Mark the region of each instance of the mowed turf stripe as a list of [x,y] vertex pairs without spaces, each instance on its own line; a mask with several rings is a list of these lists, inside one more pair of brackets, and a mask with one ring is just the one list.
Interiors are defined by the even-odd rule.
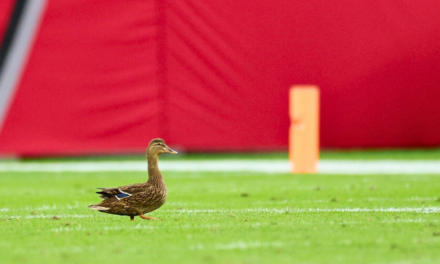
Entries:
[[[319,173],[328,174],[440,174],[440,162],[435,160],[412,161],[402,160],[352,161],[354,160],[323,160],[319,162]],[[186,161],[178,161],[162,160],[160,166],[162,171],[209,172],[249,172],[272,173],[287,173],[290,171],[289,166],[289,162],[285,160],[208,160]],[[6,161],[0,163],[0,172],[86,172],[109,171],[147,171],[147,163],[143,161],[108,161],[86,162],[24,162]]]
[[[214,209],[197,209],[175,210],[162,210],[162,212],[184,214],[208,214],[213,213],[218,214],[255,212],[256,213],[272,213],[276,214],[295,213],[327,213],[331,212],[346,213],[354,213],[377,212],[385,212],[383,213],[392,212],[410,213],[431,214],[440,213],[440,207],[406,207],[396,208],[392,207],[390,208],[316,208],[294,209],[280,209],[266,208],[244,209],[232,209],[228,210]],[[64,218],[84,218],[95,217],[97,214],[89,214],[85,215],[81,214],[37,214],[33,215],[27,215],[23,216],[17,215],[4,215],[3,218],[15,219],[19,218],[26,219],[51,218],[55,217]],[[4,211],[10,211],[8,209]]]

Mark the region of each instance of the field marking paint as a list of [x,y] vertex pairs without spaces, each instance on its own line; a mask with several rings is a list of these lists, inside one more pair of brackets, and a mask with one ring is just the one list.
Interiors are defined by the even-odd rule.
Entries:
[[265,242],[255,241],[249,242],[239,241],[237,242],[225,244],[220,244],[216,245],[216,249],[221,250],[231,250],[238,249],[242,250],[250,248],[272,247],[281,247],[284,245],[280,242]]
[[61,218],[86,218],[95,217],[95,215],[86,215],[78,214],[60,215],[54,214],[48,215],[44,214],[40,214],[38,215],[33,215],[19,216],[15,216],[17,215],[11,216],[7,215],[3,216],[3,218],[10,219],[35,219],[52,218],[56,219]]
[[[77,202],[73,205],[46,205],[44,204],[37,207],[28,207],[13,208],[15,209],[29,211],[60,211],[76,209],[83,209],[87,207],[87,205],[81,205]],[[419,197],[415,196],[411,197],[399,199],[370,197],[358,198],[359,199],[348,198],[344,200],[348,202],[361,201],[375,202],[386,201],[436,201],[440,198],[436,197]],[[268,204],[273,205],[275,204],[287,206],[294,204],[314,204],[329,203],[331,199],[324,199],[310,200],[300,201],[283,199],[278,201],[260,201],[254,203],[262,206]],[[201,205],[201,203],[169,202],[167,202],[167,205],[177,207],[189,207],[194,206]],[[10,208],[0,208],[0,212],[7,212],[11,210]],[[182,210],[176,210],[164,209],[170,212],[173,211],[178,212]]]
[[105,231],[126,230],[131,230],[152,229],[156,229],[159,227],[138,224],[134,226],[117,226],[119,225],[111,226],[102,226],[98,228],[83,228],[80,224],[79,226],[73,227],[68,226],[51,229],[51,231],[56,232],[61,232],[82,231],[93,231],[99,229],[100,231],[104,230]]
[[[218,250],[243,250],[251,248],[273,247],[282,247],[284,243],[278,242],[270,242],[250,241],[252,242],[236,241],[238,242],[234,242],[225,244],[218,244],[213,247]],[[204,250],[205,248],[204,244],[199,243],[198,244],[192,245],[188,248],[191,250]]]
[[[319,173],[324,174],[432,174],[440,174],[440,161],[434,160],[413,161],[395,160],[360,161],[346,160],[321,160],[319,163]],[[162,171],[193,172],[253,172],[274,174],[285,173],[289,173],[290,169],[288,160],[209,160],[187,161],[178,161],[162,160],[160,166]],[[0,164],[0,172],[86,172],[109,171],[147,171],[147,163],[143,161],[107,161],[85,162],[34,162],[2,161]]]
[[325,209],[317,208],[309,208],[293,209],[289,208],[283,209],[261,208],[251,209],[235,209],[227,210],[205,209],[189,209],[173,210],[173,212],[184,213],[220,213],[243,212],[258,212],[281,213],[279,214],[288,213],[305,213],[309,212],[311,213],[344,212],[407,212],[411,212],[428,214],[433,213],[440,213],[440,207],[420,207],[416,208],[408,207],[397,208],[391,207],[393,208],[323,208]]
[[[294,209],[290,208],[282,209],[266,208],[244,209],[230,209],[226,210],[214,209],[191,209],[169,210],[162,210],[162,212],[185,214],[191,214],[214,213],[227,214],[237,212],[263,212],[280,214],[289,213],[327,213],[332,212],[353,213],[376,212],[402,212],[406,213],[409,212],[425,214],[433,214],[440,213],[440,207],[429,206],[431,207],[409,207],[393,208],[395,207],[387,208],[302,208]],[[37,214],[35,215],[19,216],[5,215],[1,217],[5,218],[16,219],[20,218],[27,219],[32,219],[51,218],[55,217],[62,218],[88,218],[98,216],[94,214],[83,215],[81,214]],[[10,210],[7,208],[2,208],[6,211]]]

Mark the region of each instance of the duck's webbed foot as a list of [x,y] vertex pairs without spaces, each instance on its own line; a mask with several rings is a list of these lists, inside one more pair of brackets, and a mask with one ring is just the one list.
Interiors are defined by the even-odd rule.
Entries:
[[142,214],[140,214],[139,217],[141,217],[143,219],[157,221],[157,219],[150,216],[146,216]]

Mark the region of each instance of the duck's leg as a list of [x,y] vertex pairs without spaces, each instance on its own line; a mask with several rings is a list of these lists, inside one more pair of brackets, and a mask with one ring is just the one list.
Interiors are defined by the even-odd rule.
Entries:
[[130,220],[133,221],[134,221],[134,216],[130,216]]
[[143,219],[157,221],[157,219],[150,216],[146,216],[142,214],[138,215]]

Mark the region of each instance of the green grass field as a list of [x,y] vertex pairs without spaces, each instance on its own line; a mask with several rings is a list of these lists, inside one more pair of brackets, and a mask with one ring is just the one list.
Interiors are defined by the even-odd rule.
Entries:
[[[129,218],[100,213],[86,207],[100,200],[95,193],[95,187],[111,187],[145,181],[147,173],[135,172],[67,172],[62,173],[20,172],[1,172],[0,177],[0,263],[151,263],[368,263],[440,263],[440,175],[306,175],[223,172],[163,172],[169,192],[167,204],[150,215],[161,220],[156,222],[148,221],[138,218],[132,223]],[[419,152],[399,155],[378,153],[375,157],[413,159],[420,158],[439,159],[439,151]],[[324,154],[325,158],[347,158],[362,159],[362,153]],[[244,158],[280,158],[286,154],[260,155],[244,155]],[[198,154],[183,159],[201,159],[204,155]],[[228,155],[224,154],[215,156],[222,159]],[[375,156],[367,153],[367,159]]]

